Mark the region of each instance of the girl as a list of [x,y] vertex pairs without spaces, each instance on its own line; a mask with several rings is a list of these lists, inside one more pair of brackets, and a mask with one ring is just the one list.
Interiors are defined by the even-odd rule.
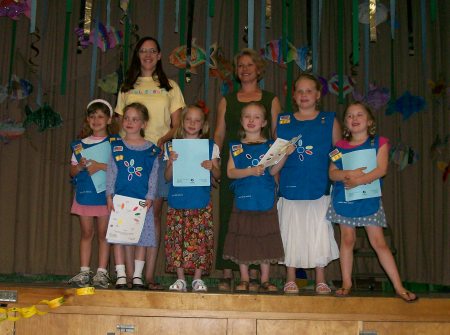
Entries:
[[[249,292],[249,273],[248,268],[250,264],[260,264],[261,270],[261,285],[259,289],[265,292],[277,292],[277,287],[269,281],[270,263],[276,263],[282,260],[284,256],[275,203],[276,184],[273,175],[277,173],[286,160],[285,156],[278,164],[266,169],[258,163],[274,142],[266,139],[262,134],[263,128],[267,125],[266,110],[262,104],[253,101],[241,110],[241,141],[230,142],[230,152],[227,170],[228,177],[235,180],[232,184],[234,195],[234,206],[230,217],[229,228],[225,241],[223,257],[239,264],[241,280],[234,290],[244,292]],[[289,146],[289,154],[294,150],[293,146]]]
[[[113,201],[113,196],[117,194],[146,200],[147,213],[141,235],[135,251],[134,271],[132,281],[132,289],[144,289],[144,284],[142,278],[142,272],[144,267],[146,247],[155,247],[156,244],[153,213],[150,209],[155,198],[157,181],[158,165],[157,157],[160,151],[154,144],[144,139],[144,131],[149,120],[149,114],[147,108],[138,102],[125,106],[123,111],[122,126],[125,135],[122,139],[118,138],[111,142],[112,150],[112,157],[108,164],[107,177],[107,205],[109,211],[114,210]],[[127,287],[127,280],[125,270],[124,246],[120,244],[114,244],[114,253],[117,275],[116,288],[122,289]]]
[[[143,37],[137,42],[132,56],[131,63],[120,91],[115,112],[122,116],[123,107],[134,102],[142,103],[149,110],[151,121],[145,129],[145,139],[152,142],[162,149],[165,142],[172,139],[175,131],[179,127],[181,111],[185,106],[183,95],[179,87],[175,81],[168,79],[163,69],[161,48],[157,40],[151,37]],[[159,244],[163,199],[167,197],[169,184],[164,179],[165,164],[160,158],[159,162],[158,183],[157,192],[153,204],[156,240],[156,245],[147,250],[146,280],[150,290],[159,290],[163,287],[155,281],[154,274]],[[132,254],[127,253],[127,259],[132,262]]]
[[297,106],[297,111],[293,114],[288,113],[279,115],[277,125],[277,134],[279,138],[290,139],[298,136],[296,154],[289,156],[280,174],[280,178],[278,210],[285,255],[285,264],[287,268],[287,279],[283,292],[295,294],[299,291],[295,281],[296,268],[315,268],[316,294],[330,294],[331,290],[326,283],[325,279],[324,268],[327,264],[338,257],[338,250],[331,224],[325,217],[329,203],[328,154],[333,145],[340,137],[340,127],[335,117],[335,113],[319,111],[317,104],[321,95],[321,83],[312,75],[303,73],[295,81],[294,101]]
[[[326,218],[333,222],[339,223],[341,234],[340,255],[340,263],[343,282],[341,287],[336,292],[336,296],[346,296],[350,294],[352,283],[351,277],[353,260],[353,250],[356,238],[355,227],[364,227],[381,264],[393,284],[396,294],[407,302],[413,302],[419,299],[416,295],[403,287],[393,256],[384,238],[383,227],[387,226],[383,207],[381,201],[381,197],[370,198],[351,201],[345,201],[345,189],[351,189],[359,185],[368,184],[385,176],[387,172],[389,147],[387,138],[376,136],[376,128],[374,116],[369,108],[360,102],[356,102],[348,106],[344,116],[344,139],[336,142],[336,148],[330,155],[333,161],[330,166],[329,171],[330,179],[334,181],[332,200]],[[344,170],[342,164],[342,155],[364,149],[376,149],[376,168],[365,174],[366,167],[361,167],[354,170]]]
[[[106,269],[109,257],[109,245],[106,240],[106,234],[109,214],[106,205],[105,191],[97,192],[91,176],[100,171],[106,171],[106,162],[102,163],[82,156],[84,150],[109,141],[108,136],[114,131],[112,121],[112,107],[106,100],[98,99],[90,102],[87,106],[87,115],[80,136],[81,140],[74,141],[71,146],[73,151],[71,163],[70,175],[74,180],[76,191],[72,206],[71,213],[79,216],[81,229],[80,252],[80,273],[70,279],[69,283],[80,287],[87,286],[92,283],[95,287],[108,288],[110,280]],[[90,269],[92,242],[94,235],[94,218],[97,218],[97,235],[99,247],[98,264],[97,272],[93,278]],[[104,147],[105,154],[109,156],[110,148],[109,144]],[[105,173],[96,175],[105,181]]]
[[[185,271],[193,273],[192,292],[207,292],[207,287],[201,278],[202,272],[207,272],[211,269],[214,247],[212,209],[209,186],[185,187],[175,187],[172,182],[169,189],[168,202],[167,227],[165,239],[165,246],[167,265],[167,271],[172,272],[176,271],[178,279],[169,289],[176,291],[186,291]],[[209,128],[205,112],[198,105],[190,105],[182,112],[181,124],[176,133],[174,138],[195,139],[208,138]],[[210,160],[206,160],[201,163],[201,167],[210,171],[214,178],[220,178],[219,155],[218,146],[210,139],[209,144]],[[171,181],[173,176],[173,162],[177,160],[178,154],[172,150],[169,142],[166,146],[165,157],[168,162],[165,172],[166,181]]]

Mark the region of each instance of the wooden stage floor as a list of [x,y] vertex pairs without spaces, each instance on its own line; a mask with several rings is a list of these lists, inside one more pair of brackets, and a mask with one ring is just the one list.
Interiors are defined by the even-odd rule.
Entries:
[[[419,295],[419,301],[409,304],[394,296],[376,292],[364,291],[352,292],[352,296],[343,298],[331,296],[320,296],[301,290],[300,295],[290,296],[282,294],[255,294],[219,293],[213,289],[206,293],[181,293],[165,291],[98,290],[92,295],[74,295],[75,290],[65,287],[51,287],[45,284],[16,284],[0,283],[0,290],[17,291],[18,297],[17,303],[8,304],[6,309],[13,307],[28,307],[36,305],[39,310],[49,312],[45,315],[22,318],[14,322],[7,320],[0,323],[0,335],[81,334],[95,335],[138,334],[271,334],[424,334],[450,334],[450,294]],[[62,306],[52,309],[39,302],[43,300],[50,300],[65,295],[67,299]],[[0,316],[0,320],[5,317],[4,312]]]

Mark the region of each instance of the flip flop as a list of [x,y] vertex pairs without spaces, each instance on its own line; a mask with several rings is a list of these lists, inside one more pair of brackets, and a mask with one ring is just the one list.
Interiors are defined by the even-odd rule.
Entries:
[[338,289],[337,289],[335,293],[335,296],[338,297],[348,297],[350,295],[351,291],[351,287],[349,288],[342,287]]
[[[397,291],[396,295],[400,298],[407,303],[413,303],[415,302],[420,298],[412,292],[405,290],[404,292],[398,293]],[[413,296],[414,296],[414,298],[410,298]]]
[[148,285],[148,289],[152,291],[160,291],[164,290],[164,288],[160,283],[154,282],[149,282]]
[[283,290],[285,294],[297,294],[299,293],[299,289],[297,285],[294,281],[290,281],[285,283]]
[[315,290],[316,294],[326,295],[331,293],[331,289],[330,288],[327,284],[322,282],[323,283],[318,283],[315,288]]

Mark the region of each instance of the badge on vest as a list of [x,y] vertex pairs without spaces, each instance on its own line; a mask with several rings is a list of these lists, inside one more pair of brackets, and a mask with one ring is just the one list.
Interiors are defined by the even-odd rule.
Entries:
[[329,154],[330,157],[333,162],[334,162],[340,159],[341,157],[342,159],[342,154],[337,148],[335,149],[331,152]]
[[242,144],[232,145],[232,150],[233,156],[236,156],[242,153],[243,151]]
[[82,144],[80,143],[78,144],[74,147],[75,156],[76,155],[80,154],[83,150]]
[[280,124],[289,124],[290,122],[290,115],[282,115],[284,116],[280,116],[279,123]]
[[123,150],[123,146],[114,146],[113,148],[113,152],[122,152]]
[[122,155],[117,155],[116,157],[115,155],[115,160],[118,161],[122,161],[124,158],[124,156]]

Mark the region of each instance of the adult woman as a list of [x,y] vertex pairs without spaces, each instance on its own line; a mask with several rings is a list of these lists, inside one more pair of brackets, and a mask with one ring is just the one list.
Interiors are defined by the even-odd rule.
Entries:
[[[122,116],[123,107],[133,102],[139,102],[145,105],[149,111],[150,119],[145,130],[145,138],[162,148],[165,142],[171,139],[180,122],[181,109],[185,107],[183,95],[177,83],[167,77],[163,70],[161,58],[161,51],[158,41],[151,37],[143,37],[138,41],[133,52],[131,63],[120,91],[115,112]],[[157,197],[153,203],[156,241],[159,241],[163,200],[167,195],[168,187],[164,179],[165,163],[160,159],[160,169],[158,175],[158,186]],[[155,282],[154,276],[158,247],[147,249],[146,265],[146,280],[149,289],[163,289],[160,285]],[[130,260],[128,254],[126,259]],[[130,277],[130,272],[126,275]]]
[[262,79],[265,69],[265,62],[257,52],[251,49],[241,49],[234,59],[235,75],[240,84],[239,90],[221,98],[218,107],[214,139],[221,151],[222,170],[220,188],[220,225],[218,249],[216,260],[216,268],[224,270],[224,279],[219,286],[219,290],[230,290],[231,286],[232,270],[238,270],[235,264],[228,260],[222,259],[224,242],[228,227],[228,221],[232,208],[233,200],[233,196],[229,188],[230,182],[227,176],[226,170],[229,154],[228,143],[230,139],[238,138],[238,132],[240,125],[240,116],[242,108],[251,102],[260,102],[271,113],[267,120],[267,126],[269,139],[274,136],[277,117],[281,110],[280,100],[273,93],[263,90],[258,86],[258,82]]

